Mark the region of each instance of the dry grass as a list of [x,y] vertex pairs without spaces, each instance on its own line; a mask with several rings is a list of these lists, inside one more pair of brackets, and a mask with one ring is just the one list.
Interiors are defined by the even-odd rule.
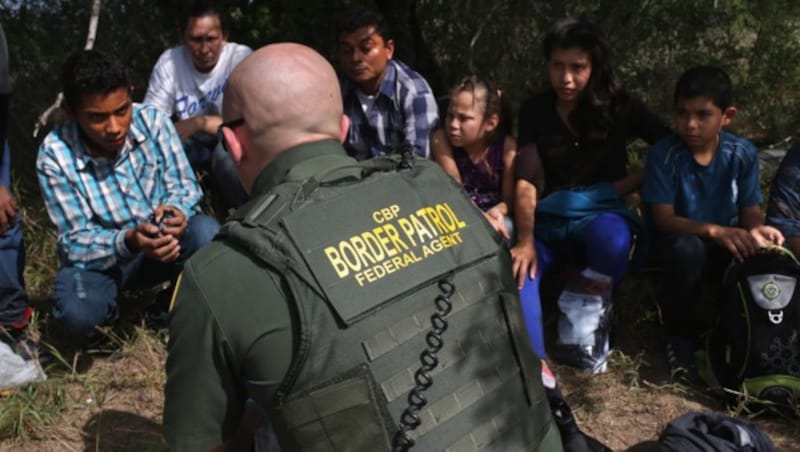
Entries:
[[110,450],[123,451],[166,450],[166,445],[161,436],[161,414],[163,406],[163,397],[165,349],[163,339],[138,325],[127,331],[106,331],[109,344],[102,352],[73,350],[64,354],[56,352],[57,362],[48,369],[49,379],[42,383],[28,386],[3,399],[0,411],[0,431],[4,440],[0,442],[0,450]]

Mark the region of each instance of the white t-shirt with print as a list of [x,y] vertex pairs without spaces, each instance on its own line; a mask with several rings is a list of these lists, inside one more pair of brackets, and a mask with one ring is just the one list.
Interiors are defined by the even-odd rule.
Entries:
[[169,115],[176,115],[179,121],[201,115],[221,115],[223,92],[230,74],[240,62],[252,52],[249,47],[228,41],[223,47],[219,60],[213,69],[207,73],[196,71],[188,49],[182,45],[168,49],[161,54],[152,72],[144,102],[153,106]]

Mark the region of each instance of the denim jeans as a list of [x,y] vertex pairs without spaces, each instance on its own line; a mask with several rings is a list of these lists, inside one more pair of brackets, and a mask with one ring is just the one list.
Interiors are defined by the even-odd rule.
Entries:
[[191,137],[183,143],[186,154],[192,167],[196,169],[202,169],[210,171],[213,182],[214,189],[219,191],[220,198],[226,208],[237,208],[246,202],[249,198],[240,181],[232,158],[219,143],[204,136],[200,138]]
[[185,262],[193,253],[211,241],[219,228],[218,222],[209,216],[197,214],[190,219],[186,230],[180,240],[181,252],[177,261],[169,263],[162,263],[148,258],[141,253],[129,261],[122,262],[112,268],[100,271],[83,269],[68,265],[61,268],[55,281],[53,316],[65,329],[78,334],[88,334],[97,326],[108,322],[114,318],[117,310],[117,294],[120,289],[137,289],[151,287],[162,282],[175,279],[182,269]]
[[716,309],[712,301],[714,297],[704,296],[703,283],[710,284],[711,295],[721,288],[721,281],[725,270],[732,260],[732,255],[723,247],[715,243],[690,234],[671,234],[658,237],[655,243],[656,257],[664,269],[663,281],[659,298],[664,326],[667,335],[692,340],[696,339],[711,326],[711,320]]
[[[0,235],[0,325],[20,328],[25,325],[30,314],[28,307],[28,301],[24,286],[23,275],[25,256],[21,223],[21,216],[18,212],[5,233]],[[6,142],[0,167],[0,184],[11,190],[10,170],[11,164],[11,159],[9,147]]]

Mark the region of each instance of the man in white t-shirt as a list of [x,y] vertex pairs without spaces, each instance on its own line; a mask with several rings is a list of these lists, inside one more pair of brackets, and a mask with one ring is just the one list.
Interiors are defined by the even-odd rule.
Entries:
[[223,93],[228,77],[238,63],[252,52],[250,47],[227,41],[228,29],[225,14],[212,6],[204,4],[196,4],[185,13],[181,22],[182,28],[181,45],[169,49],[161,54],[152,72],[144,102],[176,118],[175,126],[183,142],[186,153],[193,167],[211,170],[215,187],[220,193],[226,207],[236,207],[245,201],[247,196],[238,180],[231,160],[217,144],[216,133],[221,121],[221,109]]

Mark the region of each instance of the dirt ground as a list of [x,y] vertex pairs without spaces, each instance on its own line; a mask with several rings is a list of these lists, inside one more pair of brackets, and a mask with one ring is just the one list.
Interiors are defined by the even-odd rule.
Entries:
[[[69,371],[51,375],[51,379],[41,386],[51,392],[48,399],[39,393],[38,400],[60,400],[62,408],[51,422],[42,424],[31,421],[25,437],[0,441],[0,451],[162,451],[168,449],[161,435],[165,349],[163,339],[134,326],[124,337],[114,337],[115,352],[68,354],[63,358]],[[656,314],[647,304],[640,304],[634,309],[621,309],[616,318],[616,347],[607,374],[593,376],[567,367],[555,365],[554,370],[581,427],[616,451],[652,451],[658,436],[669,421],[689,411],[715,410],[749,419],[767,432],[781,451],[800,451],[800,421],[760,417],[750,419],[745,413],[732,413],[716,398],[702,391],[671,383],[664,362],[661,344],[657,334]],[[639,300],[646,298],[640,287],[630,288]],[[46,406],[32,407],[29,413],[48,413]],[[0,399],[0,410],[5,409],[10,398]],[[552,330],[555,323],[550,315],[548,330]]]

